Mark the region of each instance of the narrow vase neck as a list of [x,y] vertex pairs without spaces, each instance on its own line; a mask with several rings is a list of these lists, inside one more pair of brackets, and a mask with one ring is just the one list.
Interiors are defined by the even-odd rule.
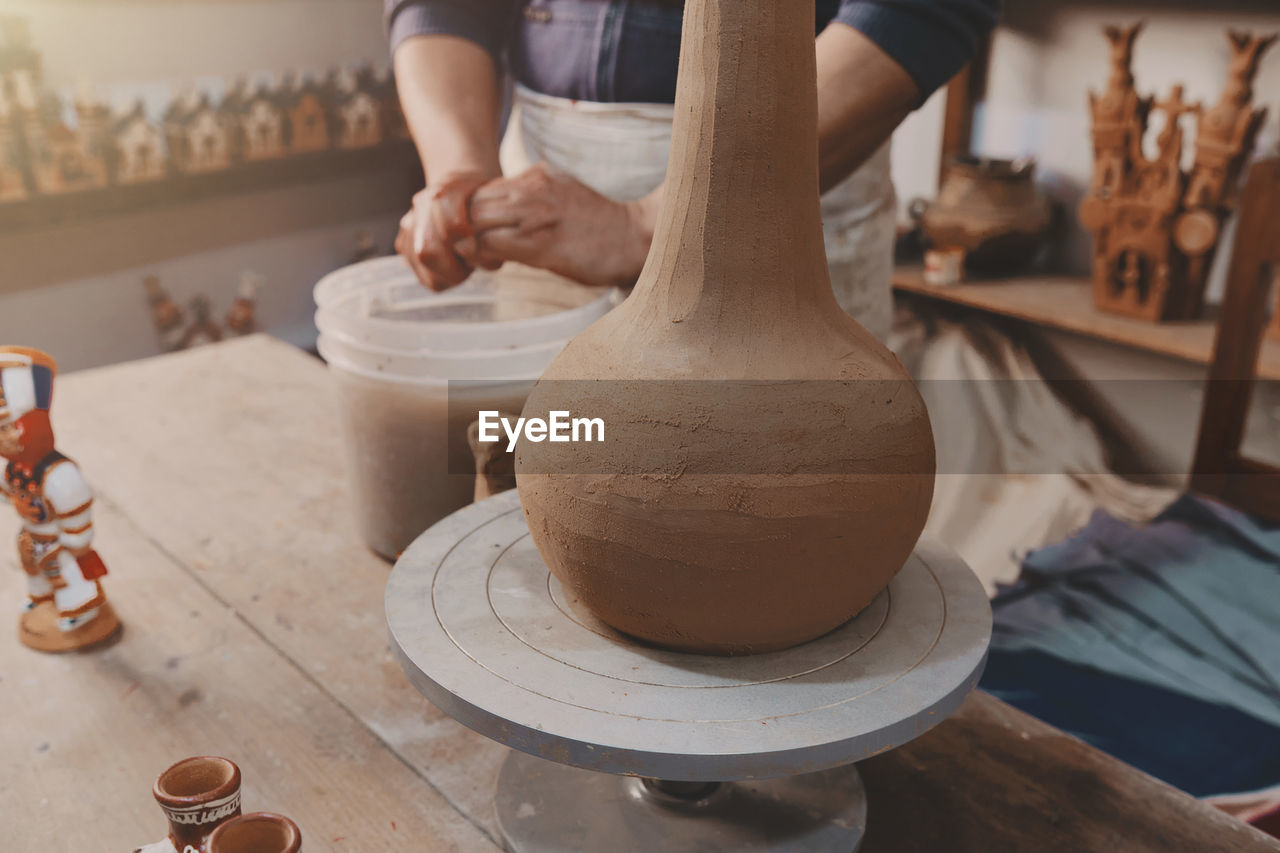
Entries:
[[637,297],[660,300],[667,319],[676,323],[706,318],[720,322],[736,312],[788,314],[826,301],[834,304],[823,243],[819,188],[814,0],[688,0],[686,5],[671,153],[663,203],[649,259],[637,285]]

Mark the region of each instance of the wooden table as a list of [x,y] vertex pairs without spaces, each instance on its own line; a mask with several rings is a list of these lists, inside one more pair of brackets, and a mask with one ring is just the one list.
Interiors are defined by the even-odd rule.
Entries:
[[[123,851],[163,836],[165,823],[149,792],[155,776],[171,762],[191,754],[223,754],[241,764],[246,808],[280,810],[301,824],[309,851],[497,851],[491,798],[504,749],[444,717],[413,690],[387,652],[382,597],[388,566],[363,548],[352,521],[339,458],[339,438],[324,366],[297,350],[260,336],[175,355],[70,375],[56,387],[54,417],[60,446],[79,461],[98,491],[98,544],[111,569],[107,589],[127,627],[121,643],[86,656],[46,657],[0,641],[0,813],[6,818],[0,849]],[[1280,843],[984,695],[974,695],[957,716],[908,746],[864,763],[871,813],[867,851],[1280,851]],[[0,599],[16,606],[24,588],[15,553],[0,549]],[[13,541],[17,516],[0,510],[0,543]]]

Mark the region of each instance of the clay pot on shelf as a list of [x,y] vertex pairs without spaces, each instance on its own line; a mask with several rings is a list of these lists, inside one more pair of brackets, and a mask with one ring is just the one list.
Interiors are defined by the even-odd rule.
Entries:
[[208,853],[298,853],[301,849],[301,833],[294,822],[281,815],[265,812],[258,812],[244,815],[225,822],[214,831],[209,840]]
[[153,793],[169,821],[169,835],[160,842],[140,848],[134,853],[207,853],[209,837],[219,825],[241,814],[241,773],[236,764],[225,758],[210,756],[203,756],[185,759],[176,763],[162,773],[154,783]]
[[646,267],[630,299],[572,340],[544,374],[525,407],[526,417],[561,410],[605,421],[606,441],[599,443],[519,443],[516,462],[519,492],[532,537],[551,570],[578,602],[620,632],[688,653],[739,654],[783,649],[818,637],[850,619],[879,594],[909,557],[929,512],[935,464],[930,424],[922,399],[898,360],[835,302],[827,269],[819,204],[814,0],[688,0],[666,198]]
[[950,159],[937,199],[929,204],[917,199],[912,205],[912,212],[918,219],[926,237],[935,248],[958,248],[966,251],[966,266],[976,272],[998,275],[1008,275],[1024,270],[1034,259],[1042,246],[1052,221],[1051,205],[1034,183],[1035,165],[1034,159],[1004,160],[961,155]]

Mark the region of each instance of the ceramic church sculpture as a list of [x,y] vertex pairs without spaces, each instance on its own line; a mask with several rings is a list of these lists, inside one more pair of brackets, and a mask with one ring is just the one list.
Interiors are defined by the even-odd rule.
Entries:
[[49,415],[57,367],[52,357],[35,349],[0,346],[0,453],[7,461],[2,490],[23,520],[17,543],[21,565],[27,576],[27,597],[18,635],[24,644],[39,651],[60,652],[85,648],[113,637],[120,624],[103,591],[101,579],[108,571],[94,548],[93,493],[77,465],[56,450]]
[[[1138,95],[1131,69],[1134,45],[1143,25],[1105,28],[1111,48],[1111,75],[1102,94],[1090,93],[1095,165],[1090,191],[1080,205],[1080,222],[1095,235],[1093,277],[1095,303],[1099,309],[1152,321],[1192,320],[1200,315],[1208,272],[1237,184],[1267,111],[1253,108],[1253,84],[1262,57],[1277,37],[1257,37],[1237,32],[1227,33],[1232,55],[1226,83],[1218,103],[1210,108],[1183,100],[1183,87],[1174,85],[1168,98],[1159,101]],[[1188,173],[1181,167],[1185,142],[1181,119],[1188,114],[1199,119],[1193,165]],[[1157,138],[1154,156],[1149,156],[1143,141],[1153,109],[1163,114],[1164,125]]]
[[549,408],[604,420],[607,440],[598,444],[521,442],[516,451],[517,484],[532,538],[553,573],[576,599],[608,625],[640,639],[682,651],[725,655],[779,650],[816,638],[849,620],[881,592],[909,557],[925,522],[932,495],[936,457],[924,402],[897,358],[837,305],[828,274],[819,203],[814,0],[687,0],[666,198],[646,266],[630,299],[571,341],[530,394],[525,416],[545,417]]

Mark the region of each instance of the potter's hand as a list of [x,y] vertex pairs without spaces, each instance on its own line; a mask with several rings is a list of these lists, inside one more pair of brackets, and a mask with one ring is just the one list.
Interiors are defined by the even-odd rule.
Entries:
[[481,257],[486,252],[506,260],[546,269],[588,285],[629,285],[636,280],[644,264],[652,237],[657,195],[645,200],[622,203],[608,199],[573,178],[539,163],[519,176],[492,181],[474,192],[471,201],[471,218],[477,238],[457,241],[456,250],[465,258]]
[[473,250],[465,260],[454,248],[458,240],[467,239],[474,243],[472,226],[468,214],[468,206],[473,192],[492,177],[480,172],[466,172],[449,176],[438,184],[434,184],[415,194],[411,210],[402,218],[395,244],[396,251],[406,258],[420,281],[431,290],[440,291],[462,283],[477,268],[496,269],[503,261],[486,252]]

